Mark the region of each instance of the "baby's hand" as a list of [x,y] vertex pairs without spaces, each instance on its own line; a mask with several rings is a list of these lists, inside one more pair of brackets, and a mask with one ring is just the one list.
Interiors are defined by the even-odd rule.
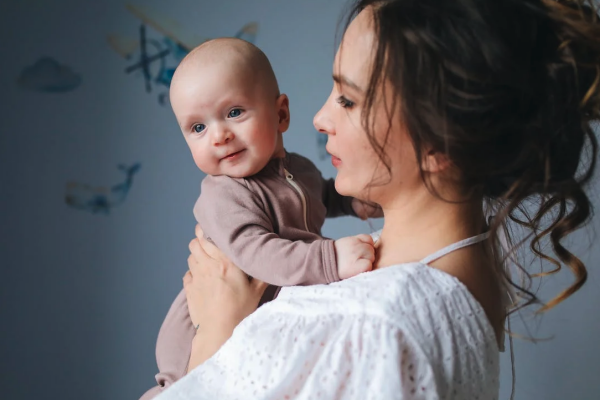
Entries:
[[341,279],[346,279],[363,272],[370,271],[372,267],[375,258],[373,238],[369,235],[365,234],[347,237],[335,241],[334,246],[336,254],[338,269],[338,274]]

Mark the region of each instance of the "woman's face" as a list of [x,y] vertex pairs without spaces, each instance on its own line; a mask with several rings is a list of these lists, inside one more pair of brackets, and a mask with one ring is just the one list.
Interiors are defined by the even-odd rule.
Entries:
[[348,27],[334,61],[333,72],[334,85],[331,94],[321,109],[316,115],[313,122],[318,131],[328,135],[327,150],[332,156],[332,162],[337,171],[335,183],[336,190],[343,195],[356,197],[360,199],[373,201],[382,205],[393,200],[401,186],[406,190],[413,184],[422,183],[412,144],[401,123],[400,111],[396,109],[390,125],[385,104],[390,104],[393,98],[391,88],[388,83],[382,83],[371,111],[371,117],[374,122],[373,135],[378,142],[382,145],[389,127],[389,136],[383,150],[389,157],[388,164],[391,168],[391,176],[370,143],[362,123],[365,95],[369,82],[373,54],[376,44],[376,39],[370,9],[366,9],[360,13]]

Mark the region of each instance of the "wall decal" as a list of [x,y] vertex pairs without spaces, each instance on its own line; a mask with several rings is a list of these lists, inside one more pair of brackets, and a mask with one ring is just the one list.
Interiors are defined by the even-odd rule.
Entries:
[[18,85],[23,88],[34,91],[56,93],[72,91],[78,87],[81,83],[81,76],[67,66],[61,64],[52,57],[41,57],[36,63],[23,69],[18,79]]
[[125,175],[125,180],[118,184],[108,187],[94,187],[87,184],[72,182],[67,183],[66,187],[65,200],[66,204],[73,208],[95,214],[97,213],[108,214],[111,209],[121,204],[125,201],[133,183],[133,176],[138,172],[141,167],[141,163],[136,163],[128,167],[124,165],[117,166]]
[[[158,97],[159,104],[168,105],[168,91],[174,71],[184,57],[193,49],[208,39],[201,37],[190,35],[188,30],[183,29],[176,21],[170,19],[163,14],[144,6],[128,4],[126,8],[141,24],[138,29],[138,39],[114,34],[108,35],[109,46],[119,55],[132,63],[124,69],[126,73],[143,76],[145,91],[150,94],[155,87],[159,90]],[[246,25],[233,36],[251,42],[255,42],[258,30],[258,24],[254,22]],[[147,28],[152,28],[150,33]]]

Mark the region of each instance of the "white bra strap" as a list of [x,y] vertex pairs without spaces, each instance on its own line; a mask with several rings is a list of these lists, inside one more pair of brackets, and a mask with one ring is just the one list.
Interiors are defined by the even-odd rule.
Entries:
[[482,234],[472,237],[465,239],[450,245],[424,258],[420,262],[424,264],[428,264],[452,252],[465,247],[481,242],[485,240],[491,235],[489,231]]

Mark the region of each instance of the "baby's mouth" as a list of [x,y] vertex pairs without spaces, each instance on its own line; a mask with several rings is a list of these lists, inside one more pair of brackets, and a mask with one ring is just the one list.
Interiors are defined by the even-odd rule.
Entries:
[[238,156],[243,152],[246,150],[244,149],[237,151],[226,156],[221,159],[222,160],[229,160],[233,159]]

